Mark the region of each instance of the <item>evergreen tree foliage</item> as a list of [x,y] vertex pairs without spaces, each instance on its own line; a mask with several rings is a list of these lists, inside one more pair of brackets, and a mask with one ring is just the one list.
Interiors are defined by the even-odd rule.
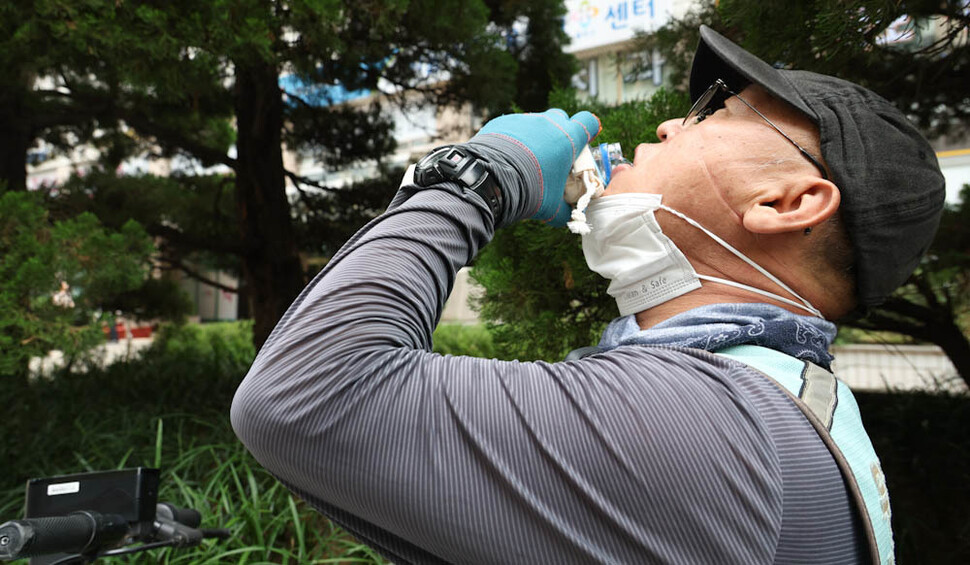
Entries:
[[[282,145],[318,156],[332,168],[364,160],[378,160],[394,147],[391,126],[378,105],[340,105],[349,93],[364,90],[386,94],[385,102],[409,109],[425,103],[460,105],[468,103],[493,113],[509,107],[519,88],[534,98],[568,79],[571,58],[561,53],[561,3],[465,0],[344,0],[168,2],[93,0],[77,3],[42,0],[9,2],[0,8],[0,76],[0,176],[15,190],[24,189],[24,165],[30,145],[42,138],[66,150],[86,141],[101,147],[105,170],[112,170],[126,156],[139,152],[161,157],[185,155],[206,166],[223,165],[231,171],[234,245],[245,296],[255,319],[254,338],[259,345],[305,283],[286,180],[304,189],[315,184],[283,168]],[[182,244],[193,238],[205,252],[219,252],[179,225]],[[517,58],[534,66],[541,60],[550,65],[544,74],[517,68]],[[295,77],[286,89],[280,87],[280,76]]]
[[[399,186],[405,170],[399,167],[381,168],[375,177],[358,181],[344,189],[317,191],[303,191],[293,205],[293,212],[296,218],[296,235],[301,251],[309,257],[331,258],[347,240],[369,221],[381,214],[386,209]],[[308,275],[316,274],[314,269]]]
[[[153,239],[156,248],[150,260],[156,273],[180,272],[183,276],[198,279],[230,293],[239,289],[212,280],[199,271],[206,270],[239,272],[240,254],[236,231],[236,211],[232,196],[232,177],[225,175],[175,175],[167,177],[148,175],[121,176],[101,171],[95,171],[84,176],[74,176],[62,185],[37,191],[44,196],[44,204],[53,219],[67,220],[84,213],[94,214],[108,229],[119,229],[128,221],[137,221]],[[173,276],[146,279],[140,287],[103,300],[108,310],[120,310],[128,316],[143,320],[164,320],[181,321],[194,310],[191,300],[180,288]]]
[[[34,193],[10,192],[0,195],[0,375],[26,376],[28,363],[31,357],[45,355],[51,349],[63,350],[67,359],[83,352],[104,339],[101,328],[102,320],[111,319],[104,300],[140,287],[149,275],[149,257],[153,250],[152,242],[140,225],[130,219],[117,230],[105,228],[92,213],[84,213],[67,220],[53,221]],[[65,282],[67,286],[60,301],[53,298]]]
[[548,106],[548,96],[554,89],[566,87],[578,68],[576,60],[562,50],[569,40],[562,23],[566,13],[565,3],[557,1],[486,0],[491,10],[491,20],[501,31],[507,50],[518,63],[515,79],[515,105],[525,111],[544,111]]
[[651,35],[641,37],[642,48],[658,47],[666,57],[674,85],[684,89],[694,49],[699,41],[699,24],[708,25],[766,61],[782,67],[809,70],[846,79],[869,88],[893,102],[916,121],[929,137],[946,134],[962,136],[970,116],[970,99],[966,86],[970,70],[970,12],[964,0],[924,1],[842,0],[767,2],[755,0],[702,0],[685,15],[671,21]]
[[[471,271],[471,277],[485,289],[477,303],[480,313],[495,334],[495,347],[502,357],[524,360],[543,359],[556,362],[572,349],[596,344],[605,324],[618,315],[614,299],[606,293],[607,281],[587,268],[581,247],[581,237],[563,228],[551,228],[536,221],[527,221],[499,230],[490,244],[482,250]],[[686,96],[661,88],[650,99],[629,101],[615,107],[579,99],[573,91],[556,90],[550,98],[550,106],[562,108],[570,114],[587,109],[600,117],[603,128],[595,142],[620,142],[627,158],[632,159],[636,145],[643,142],[657,142],[656,127],[668,117],[685,114],[690,105]]]

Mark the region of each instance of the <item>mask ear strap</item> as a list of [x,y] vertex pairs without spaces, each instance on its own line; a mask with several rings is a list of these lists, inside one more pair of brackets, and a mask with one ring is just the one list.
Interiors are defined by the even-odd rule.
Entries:
[[823,314],[809,302],[776,277],[718,236],[691,218],[667,206],[660,204],[660,208],[682,219],[703,232],[729,251],[762,274],[777,285],[799,300],[801,304],[766,291],[731,281],[699,275],[698,278],[741,288],[778,299],[784,302],[806,310],[818,317],[824,319]]
[[697,274],[697,278],[710,282],[726,285],[742,289],[759,294],[804,310],[818,317],[823,318],[820,312],[813,307],[808,307],[795,301],[755,287],[724,279]]

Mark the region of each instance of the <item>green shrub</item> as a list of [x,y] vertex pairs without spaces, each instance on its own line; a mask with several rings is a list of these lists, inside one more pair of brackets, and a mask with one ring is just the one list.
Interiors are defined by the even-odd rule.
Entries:
[[[67,219],[52,218],[36,193],[10,192],[0,194],[0,377],[13,376],[7,381],[27,378],[29,360],[57,348],[70,357],[90,349],[102,339],[100,324],[103,303],[112,296],[140,287],[148,276],[154,245],[144,229],[134,221],[125,222],[117,231],[104,227],[94,215],[86,213]],[[65,301],[58,305],[53,300],[54,293],[63,290]]]
[[215,371],[219,374],[237,374],[245,372],[255,357],[255,349],[252,342],[252,321],[245,321],[179,325],[173,324],[163,325],[146,355],[156,362],[180,364],[183,360],[192,360],[196,363],[201,361],[206,371]]
[[18,483],[31,476],[43,476],[65,472],[91,452],[100,450],[98,441],[85,443],[83,439],[102,432],[106,437],[117,436],[119,441],[109,443],[114,450],[123,441],[134,446],[152,442],[151,420],[159,415],[172,413],[207,414],[215,420],[226,420],[232,396],[254,356],[249,322],[164,327],[151,347],[135,358],[102,368],[93,367],[84,373],[58,372],[50,379],[8,381],[7,390],[16,401],[5,406],[3,426],[10,441],[0,442],[0,476]]
[[897,563],[965,564],[970,553],[970,479],[970,444],[966,435],[970,427],[970,395],[911,393],[865,393],[856,395],[864,420],[885,473],[891,501]]
[[433,335],[434,351],[442,354],[455,356],[464,355],[487,358],[497,358],[498,354],[494,345],[491,333],[482,325],[475,324],[471,325],[457,324],[440,324],[436,329]]

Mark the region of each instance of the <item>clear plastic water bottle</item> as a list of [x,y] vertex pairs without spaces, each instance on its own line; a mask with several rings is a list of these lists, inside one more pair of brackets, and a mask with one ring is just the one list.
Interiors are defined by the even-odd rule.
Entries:
[[622,163],[630,164],[623,156],[620,143],[602,143],[597,146],[591,146],[591,150],[599,175],[603,180],[605,185],[610,183],[613,167]]

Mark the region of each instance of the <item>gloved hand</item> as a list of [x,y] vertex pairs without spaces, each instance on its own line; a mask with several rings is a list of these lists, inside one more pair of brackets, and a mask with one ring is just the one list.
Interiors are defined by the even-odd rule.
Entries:
[[566,181],[574,161],[582,150],[601,130],[599,119],[590,112],[582,111],[569,118],[563,110],[551,109],[541,113],[508,114],[489,121],[466,145],[489,160],[505,200],[503,218],[496,218],[496,225],[506,225],[525,218],[537,219],[558,227],[565,225],[570,216],[570,208],[563,198]]

